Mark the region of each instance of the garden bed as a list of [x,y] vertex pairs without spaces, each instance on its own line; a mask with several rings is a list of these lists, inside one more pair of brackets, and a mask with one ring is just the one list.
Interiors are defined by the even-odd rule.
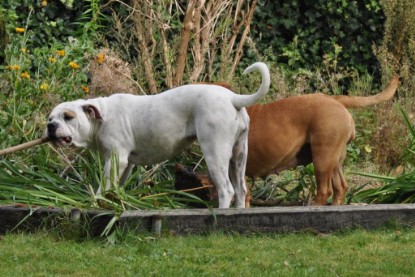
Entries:
[[[124,211],[117,224],[123,229],[127,229],[139,233],[145,233],[152,232],[157,234],[166,233],[177,235],[190,234],[201,234],[216,231],[246,233],[252,233],[295,232],[307,230],[324,233],[357,227],[371,229],[391,223],[410,225],[415,225],[415,204],[387,204],[383,205],[354,205],[311,207],[261,207],[246,209],[189,209],[167,210],[146,210]],[[75,209],[67,210],[52,208],[33,208],[17,206],[0,206],[0,234],[16,230],[34,231],[43,224],[52,225],[72,223],[71,230],[79,228],[79,232],[87,233],[91,236],[99,236],[111,220],[114,215],[111,211],[82,211]]]

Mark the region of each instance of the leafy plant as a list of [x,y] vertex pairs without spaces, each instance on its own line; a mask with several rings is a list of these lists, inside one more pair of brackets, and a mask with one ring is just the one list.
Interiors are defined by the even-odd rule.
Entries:
[[0,13],[6,20],[8,32],[12,32],[17,27],[22,27],[26,24],[26,29],[30,31],[30,47],[34,48],[43,47],[56,42],[65,42],[69,36],[87,38],[95,35],[97,30],[101,27],[101,22],[106,20],[104,15],[100,13],[99,8],[100,0],[68,1],[56,1],[44,0],[40,1],[34,0],[23,0],[18,2],[11,0],[3,0],[0,4]]
[[[280,64],[285,65],[293,72],[303,69],[313,70],[318,65],[324,65],[324,59],[337,57],[339,71],[352,69],[361,74],[368,72],[379,74],[377,61],[372,52],[372,45],[381,43],[385,18],[382,7],[378,0],[352,1],[330,0],[319,0],[317,1],[260,1],[254,16],[252,30],[254,39],[259,47],[261,55],[265,54],[262,49],[273,48],[272,53]],[[337,52],[341,48],[341,52]]]
[[[258,203],[262,205],[263,201],[271,203],[273,205],[310,205],[310,204],[316,193],[317,184],[314,175],[314,167],[312,163],[306,166],[300,166],[295,170],[289,170],[281,172],[278,176],[271,175],[265,180],[254,187],[252,193],[253,204]],[[260,202],[256,201],[260,199]]]
[[[1,90],[0,97],[0,147],[4,148],[7,145],[17,144],[21,139],[28,140],[39,137],[39,130],[43,129],[46,115],[43,111],[47,111],[59,102],[82,97],[87,87],[87,67],[88,61],[85,57],[85,53],[94,53],[92,41],[69,37],[66,43],[55,43],[50,46],[32,47],[31,40],[32,31],[27,29],[27,25],[13,29],[13,35],[5,50],[5,65],[0,67],[0,75],[1,79],[0,86]],[[30,21],[30,15],[27,20]]]
[[[172,189],[172,179],[165,179],[162,171],[158,171],[159,164],[148,170],[142,170],[141,166],[127,181],[125,186],[120,186],[115,173],[118,167],[115,155],[112,156],[113,169],[114,171],[111,175],[111,186],[105,190],[107,182],[103,175],[102,162],[98,154],[85,150],[75,156],[75,161],[71,162],[67,159],[69,165],[62,171],[58,171],[49,165],[21,167],[11,161],[5,160],[0,160],[0,204],[28,205],[32,207],[41,206],[45,207],[91,209],[102,209],[114,212],[114,216],[101,234],[111,241],[119,234],[118,230],[113,228],[122,213],[127,210],[158,209],[173,209],[186,207],[185,203],[190,203],[194,202],[207,204],[194,195]],[[94,194],[99,185],[103,194]]]
[[355,194],[355,200],[360,202],[375,203],[415,203],[415,171],[414,173],[415,165],[414,161],[415,153],[415,130],[413,124],[409,119],[404,110],[400,108],[401,113],[407,126],[410,137],[410,144],[401,158],[401,161],[404,163],[407,170],[401,175],[397,177],[390,177],[372,174],[360,173],[355,173],[357,174],[379,180],[386,183],[386,184],[380,187],[363,190],[360,191]]

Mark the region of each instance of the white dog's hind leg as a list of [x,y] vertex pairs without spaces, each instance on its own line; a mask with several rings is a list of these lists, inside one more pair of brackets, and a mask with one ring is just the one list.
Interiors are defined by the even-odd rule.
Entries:
[[208,166],[209,168],[210,177],[211,177],[216,186],[218,193],[219,204],[219,208],[229,208],[231,204],[234,194],[234,190],[230,180],[228,176],[228,169],[222,166],[221,168],[213,166],[213,169],[211,170],[212,166]]
[[229,175],[233,186],[235,191],[235,206],[238,208],[245,208],[245,202],[246,198],[247,190],[245,182],[245,171],[247,160],[247,131],[243,132],[235,143],[232,157],[230,162],[229,171]]
[[[201,146],[202,150],[205,155],[205,160],[208,167],[210,176],[212,179],[217,189],[218,193],[219,204],[219,208],[229,208],[234,195],[234,189],[229,178],[229,165],[231,156],[229,151],[224,151],[224,150],[220,153],[219,148],[215,147],[216,151],[209,147],[207,147],[202,144]],[[209,151],[205,149],[210,148]],[[225,153],[229,152],[229,154]]]

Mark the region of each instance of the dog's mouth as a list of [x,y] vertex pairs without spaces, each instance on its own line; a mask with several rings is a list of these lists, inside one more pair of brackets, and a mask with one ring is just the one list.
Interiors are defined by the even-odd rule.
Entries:
[[64,145],[68,145],[72,142],[72,138],[70,136],[67,136],[63,137],[49,137],[54,144],[59,147],[66,146]]

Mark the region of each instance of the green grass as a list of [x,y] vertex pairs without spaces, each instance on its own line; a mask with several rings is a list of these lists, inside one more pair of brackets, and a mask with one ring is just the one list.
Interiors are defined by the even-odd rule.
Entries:
[[407,228],[390,228],[373,231],[357,230],[326,235],[317,235],[308,233],[263,235],[234,235],[214,234],[202,236],[164,237],[156,239],[127,235],[124,242],[114,245],[106,245],[101,241],[91,241],[77,242],[70,240],[64,240],[47,233],[39,233],[34,235],[22,234],[8,234],[0,239],[0,276],[48,276],[52,275],[89,276],[415,276],[415,268],[413,260],[415,253],[415,230]]

